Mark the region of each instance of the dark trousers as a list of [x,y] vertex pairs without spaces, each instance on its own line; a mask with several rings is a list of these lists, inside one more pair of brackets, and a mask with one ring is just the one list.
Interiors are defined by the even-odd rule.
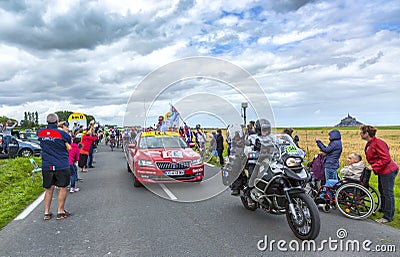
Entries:
[[384,214],[383,218],[388,219],[386,220],[392,221],[394,216],[395,208],[394,189],[394,185],[396,177],[398,173],[398,168],[397,170],[388,174],[378,176],[378,188],[381,195],[381,202],[382,200],[381,209],[382,209]]
[[75,188],[75,183],[77,179],[77,168],[75,164],[71,164],[70,167],[70,186],[73,188]]
[[3,147],[3,152],[6,152],[7,148],[11,141],[11,136],[4,136],[3,139],[3,144],[2,149]]
[[217,149],[219,159],[220,165],[224,165],[223,152],[224,149]]
[[241,172],[237,179],[233,182],[231,186],[231,190],[240,190],[242,187],[247,185],[247,183],[248,179],[249,177],[250,178],[254,170],[255,166],[256,165],[248,165],[247,167],[248,173],[248,177],[247,177],[243,170],[242,172]]
[[91,167],[93,163],[93,153],[94,149],[93,144],[90,148],[89,152],[88,159],[87,167]]

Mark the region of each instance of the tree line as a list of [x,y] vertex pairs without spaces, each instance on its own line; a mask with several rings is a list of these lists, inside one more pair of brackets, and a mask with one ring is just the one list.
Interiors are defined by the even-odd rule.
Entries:
[[[24,119],[19,122],[18,127],[23,129],[27,129],[43,127],[44,126],[43,124],[39,124],[39,116],[37,111],[33,112],[28,111],[24,112]],[[67,121],[69,116],[73,113],[72,111],[68,111],[64,110],[65,111],[59,111],[55,112],[58,116],[60,121]],[[0,123],[5,123],[9,120],[13,121],[14,124],[17,120],[6,116],[0,116]],[[87,125],[91,120],[95,120],[95,117],[91,115],[83,114],[86,116],[87,120]]]

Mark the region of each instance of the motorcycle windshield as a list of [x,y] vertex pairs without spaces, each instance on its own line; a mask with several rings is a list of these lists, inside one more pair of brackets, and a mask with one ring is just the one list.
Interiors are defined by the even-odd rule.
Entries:
[[296,145],[290,136],[282,133],[283,134],[275,134],[271,136],[274,138],[275,144],[278,147],[281,154],[282,155],[286,153],[292,156],[297,156],[303,158],[305,157],[306,153]]

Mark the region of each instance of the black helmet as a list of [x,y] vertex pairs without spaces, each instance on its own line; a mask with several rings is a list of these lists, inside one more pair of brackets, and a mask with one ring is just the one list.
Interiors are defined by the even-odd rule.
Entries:
[[268,135],[271,131],[271,126],[270,122],[266,119],[260,119],[256,121],[255,126],[255,130],[258,135],[261,135],[261,131],[267,131],[268,133]]
[[198,123],[196,126],[196,129],[200,129],[201,127],[200,123],[199,125]]

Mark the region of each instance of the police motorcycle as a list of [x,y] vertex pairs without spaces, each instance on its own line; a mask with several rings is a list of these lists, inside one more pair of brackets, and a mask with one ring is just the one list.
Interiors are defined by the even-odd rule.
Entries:
[[[248,182],[243,185],[240,190],[240,196],[242,203],[246,209],[254,211],[259,208],[270,214],[285,214],[288,224],[295,236],[302,240],[311,240],[316,238],[320,231],[320,219],[318,209],[315,203],[305,191],[303,188],[310,178],[310,175],[302,164],[305,153],[297,147],[289,135],[285,134],[270,134],[264,137],[259,137],[258,147],[253,147],[250,139],[249,141],[241,127],[237,125],[228,126],[228,135],[232,137],[232,148],[228,163],[223,167],[222,172],[223,183],[226,185],[232,184],[244,169],[253,168],[251,176],[246,175]],[[264,125],[269,123],[266,119],[261,119],[256,122],[256,130]],[[253,161],[257,158],[256,162]]]

